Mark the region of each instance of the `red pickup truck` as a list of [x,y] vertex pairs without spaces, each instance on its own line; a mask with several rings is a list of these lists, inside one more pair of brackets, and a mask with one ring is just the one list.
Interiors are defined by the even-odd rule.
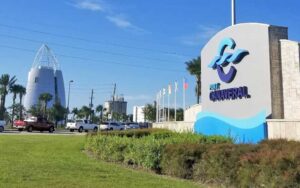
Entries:
[[14,121],[14,127],[18,129],[19,131],[26,130],[29,132],[32,132],[33,130],[42,131],[48,131],[51,133],[55,130],[54,128],[54,124],[51,122],[47,121],[47,119],[42,117],[31,117],[22,121],[24,120],[18,120]]

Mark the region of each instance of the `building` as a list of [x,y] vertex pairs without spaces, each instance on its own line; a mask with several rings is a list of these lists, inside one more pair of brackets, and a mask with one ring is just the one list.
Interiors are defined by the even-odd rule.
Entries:
[[105,101],[104,106],[104,113],[107,114],[117,113],[120,114],[127,114],[127,101],[125,101],[123,96],[114,96],[116,97],[112,97],[111,100]]
[[145,122],[144,107],[145,106],[134,106],[133,109],[133,122]]
[[62,72],[59,67],[59,64],[57,60],[51,50],[47,45],[43,44],[36,54],[32,67],[28,74],[28,79],[26,89],[26,93],[24,101],[24,108],[29,109],[34,105],[38,104],[40,94],[45,93],[50,93],[54,98],[49,102],[48,106],[51,107],[55,101],[59,101],[61,105],[65,107],[65,92],[63,76]]

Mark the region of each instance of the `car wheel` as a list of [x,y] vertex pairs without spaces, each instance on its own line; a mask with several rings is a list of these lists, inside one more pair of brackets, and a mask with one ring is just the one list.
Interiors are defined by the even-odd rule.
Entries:
[[23,128],[18,128],[18,131],[21,131],[19,132],[23,131]]
[[0,132],[3,132],[4,131],[4,127],[0,126]]
[[28,127],[28,132],[32,132],[33,131],[33,127],[31,126]]
[[96,127],[94,127],[93,131],[96,132],[98,131],[98,128]]
[[108,129],[112,131],[113,131],[113,128]]
[[52,133],[54,132],[54,127],[52,125],[49,129],[49,132]]
[[83,132],[83,127],[80,127],[78,130],[78,132],[81,132],[79,133]]
[[70,129],[70,132],[74,132],[74,129]]

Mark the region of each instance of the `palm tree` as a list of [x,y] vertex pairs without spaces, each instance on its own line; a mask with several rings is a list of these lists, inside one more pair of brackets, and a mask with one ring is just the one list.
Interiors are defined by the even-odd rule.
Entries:
[[0,96],[1,94],[0,103],[0,120],[4,120],[5,108],[6,97],[8,93],[17,80],[15,76],[11,77],[10,76],[9,74],[2,74],[0,78]]
[[74,107],[76,108],[73,108],[71,113],[73,114],[73,118],[74,120],[75,116],[77,116],[79,112],[78,109],[79,108]]
[[39,100],[40,102],[41,100],[44,104],[44,115],[45,117],[46,113],[48,102],[52,100],[53,96],[49,93],[42,93],[41,95],[40,93]]
[[96,108],[96,112],[100,113],[100,117],[99,117],[101,122],[102,122],[103,112],[103,106],[102,105],[98,105]]
[[23,97],[26,93],[26,88],[24,86],[20,85],[19,92],[19,101],[20,107],[19,114],[20,112],[19,117],[22,121],[23,112],[23,108],[22,101]]
[[80,110],[81,114],[83,114],[86,120],[87,119],[88,119],[91,114],[91,109],[90,108],[86,106],[82,106],[82,108]]
[[196,80],[196,90],[195,88],[197,100],[197,104],[199,104],[200,100],[201,92],[201,57],[197,57],[196,59],[193,59],[185,63],[187,67],[186,68],[189,72],[191,75],[195,76]]
[[16,84],[14,85],[10,88],[9,89],[10,92],[13,93],[13,97],[12,112],[12,118],[11,116],[12,126],[13,124],[15,113],[15,108],[16,104],[15,102],[17,97],[17,93],[18,95],[20,91],[23,86]]

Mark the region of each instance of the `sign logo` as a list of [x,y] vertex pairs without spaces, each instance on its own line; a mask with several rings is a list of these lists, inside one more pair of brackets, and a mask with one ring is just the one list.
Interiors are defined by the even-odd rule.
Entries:
[[[223,82],[228,83],[232,82],[236,75],[237,71],[235,67],[233,65],[240,63],[243,58],[250,53],[246,50],[242,49],[238,49],[233,53],[225,52],[226,48],[228,48],[232,50],[234,50],[236,45],[235,41],[231,38],[225,38],[220,43],[217,55],[211,62],[208,66],[208,67],[214,69],[218,69],[217,70],[219,77]],[[223,67],[225,67],[229,65],[230,64],[234,64],[230,66],[228,73],[224,73]]]

